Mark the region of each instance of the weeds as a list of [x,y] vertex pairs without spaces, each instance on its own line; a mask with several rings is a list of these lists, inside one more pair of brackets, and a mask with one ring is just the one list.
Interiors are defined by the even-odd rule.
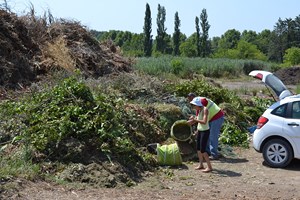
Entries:
[[[6,178],[15,177],[24,178],[29,180],[33,180],[40,176],[41,175],[40,171],[40,167],[39,164],[34,164],[32,161],[32,155],[31,157],[32,152],[30,148],[27,146],[20,146],[16,148],[9,144],[7,145],[2,147],[0,153],[0,178]],[[12,151],[13,152],[8,152],[8,151]]]
[[148,74],[157,76],[161,76],[165,74],[172,73],[182,78],[187,78],[191,77],[193,73],[201,74],[207,77],[220,78],[224,77],[227,78],[236,78],[244,75],[248,75],[249,72],[255,69],[259,69],[269,71],[279,68],[274,64],[266,62],[254,60],[245,60],[223,59],[197,58],[179,57],[165,56],[161,56],[156,58],[151,57],[149,58],[137,58],[134,68],[140,71],[142,71]]

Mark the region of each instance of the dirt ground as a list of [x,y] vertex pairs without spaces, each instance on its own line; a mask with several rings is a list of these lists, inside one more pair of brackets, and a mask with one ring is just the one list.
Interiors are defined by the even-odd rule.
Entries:
[[5,199],[44,200],[56,199],[63,200],[75,200],[79,199],[94,200],[99,199],[103,200],[116,199],[177,199],[259,199],[274,199],[278,200],[291,199],[300,199],[300,192],[299,188],[300,178],[300,160],[294,160],[287,168],[283,169],[270,168],[264,165],[262,155],[258,153],[251,147],[248,149],[233,149],[232,152],[216,161],[212,161],[213,169],[212,173],[205,173],[194,169],[198,162],[185,162],[182,166],[177,168],[161,167],[158,173],[149,173],[145,174],[144,180],[133,187],[119,188],[105,188],[73,187],[43,182],[38,182],[18,181],[19,190]]

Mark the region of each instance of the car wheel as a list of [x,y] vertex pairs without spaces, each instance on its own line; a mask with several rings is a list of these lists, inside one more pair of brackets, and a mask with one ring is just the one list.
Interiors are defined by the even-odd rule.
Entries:
[[290,163],[293,158],[293,154],[292,149],[288,142],[285,141],[280,139],[271,139],[271,140],[267,142],[264,146],[262,151],[265,162],[271,167],[277,168],[281,168],[285,167]]

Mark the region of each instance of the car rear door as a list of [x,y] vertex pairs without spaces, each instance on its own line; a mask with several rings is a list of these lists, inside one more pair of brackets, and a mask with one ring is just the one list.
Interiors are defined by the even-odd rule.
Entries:
[[270,72],[259,70],[254,70],[249,73],[249,75],[262,81],[263,82],[272,89],[279,99],[280,100],[285,98],[285,97],[293,95],[287,88],[279,78],[272,73]]
[[298,101],[290,102],[288,108],[289,115],[285,118],[283,128],[284,133],[289,136],[289,137],[293,142],[293,146],[294,144],[296,148],[294,150],[298,152],[298,155],[300,155],[300,100]]

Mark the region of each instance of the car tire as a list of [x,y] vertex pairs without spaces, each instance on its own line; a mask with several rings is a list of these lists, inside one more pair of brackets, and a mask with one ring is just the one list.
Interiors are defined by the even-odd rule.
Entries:
[[291,147],[289,143],[283,140],[276,138],[278,139],[272,139],[267,142],[264,146],[262,150],[264,160],[268,166],[275,168],[283,168],[287,166],[291,161],[293,158],[293,152]]

